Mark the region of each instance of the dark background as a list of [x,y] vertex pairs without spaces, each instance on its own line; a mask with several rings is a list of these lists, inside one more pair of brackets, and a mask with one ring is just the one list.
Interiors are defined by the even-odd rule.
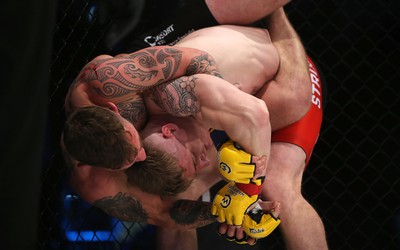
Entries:
[[[377,1],[359,0],[347,1],[343,0],[305,1],[294,1],[286,7],[289,17],[300,36],[310,56],[319,64],[328,86],[327,102],[321,134],[304,177],[303,193],[315,207],[324,221],[330,249],[400,249],[400,168],[399,164],[400,112],[400,42],[397,38],[400,28],[399,23],[400,3],[396,0]],[[25,172],[29,180],[30,173],[42,174],[38,227],[38,240],[33,244],[39,249],[153,249],[154,228],[145,225],[125,223],[113,219],[78,199],[65,185],[65,174],[58,149],[58,140],[64,119],[63,100],[70,83],[84,64],[100,53],[116,54],[122,47],[106,48],[104,40],[119,21],[123,25],[138,19],[131,31],[131,36],[152,27],[187,1],[146,0],[142,10],[138,12],[140,0],[130,1],[85,0],[81,1],[59,0],[57,7],[55,21],[51,27],[53,18],[46,18],[41,23],[50,25],[53,47],[46,43],[46,36],[42,36],[43,42],[29,48],[38,53],[39,48],[48,48],[50,56],[50,81],[40,80],[43,91],[50,89],[46,97],[48,110],[43,105],[41,109],[48,114],[48,124],[42,137],[45,141],[42,168],[34,164],[14,163],[17,167],[7,169],[18,169],[29,168],[30,172]],[[4,230],[10,233],[9,241],[16,240],[24,241],[29,233],[23,225],[35,225],[36,207],[20,206],[15,212],[25,216],[32,215],[30,219],[22,217],[14,223],[5,223],[6,227],[12,224],[12,229],[20,227],[19,232]],[[278,231],[267,240],[270,250],[283,248]],[[23,153],[32,152],[41,148],[42,140],[27,138],[32,144]],[[12,180],[13,176],[2,174],[2,183],[26,183],[25,179]],[[35,184],[31,184],[32,191],[28,186],[24,194],[35,199]],[[47,70],[46,65],[36,65],[32,61],[32,66]],[[8,130],[2,129],[2,138],[6,138]],[[40,14],[43,18],[52,15],[48,4],[48,15]],[[25,113],[34,107],[24,106],[27,111],[18,110]],[[31,87],[34,81],[22,81]],[[2,166],[9,167],[6,159]],[[20,195],[10,188],[11,194]],[[27,20],[32,13],[26,11]],[[8,151],[1,151],[6,158]],[[214,249],[212,243],[207,249]]]

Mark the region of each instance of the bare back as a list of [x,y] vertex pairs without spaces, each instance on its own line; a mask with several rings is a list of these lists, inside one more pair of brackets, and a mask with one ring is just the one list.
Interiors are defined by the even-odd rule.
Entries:
[[180,41],[174,46],[181,47],[196,48],[208,52],[215,60],[219,70],[225,80],[236,85],[243,91],[247,93],[253,94],[268,81],[274,77],[277,71],[279,64],[279,55],[276,49],[273,45],[268,31],[264,29],[250,27],[226,25],[217,26],[201,29],[190,34]]

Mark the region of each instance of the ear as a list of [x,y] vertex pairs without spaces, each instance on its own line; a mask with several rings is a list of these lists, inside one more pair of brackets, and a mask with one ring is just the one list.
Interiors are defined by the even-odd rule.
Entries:
[[172,123],[168,123],[166,124],[161,127],[161,131],[163,135],[163,137],[168,138],[174,137],[173,133],[177,130],[178,130],[178,126],[176,124]]
[[77,162],[75,163],[76,167],[80,168],[84,168],[93,167],[90,165],[79,162]]
[[111,102],[107,102],[106,104],[108,109],[112,110],[113,111],[118,114],[119,114],[118,108],[115,104]]

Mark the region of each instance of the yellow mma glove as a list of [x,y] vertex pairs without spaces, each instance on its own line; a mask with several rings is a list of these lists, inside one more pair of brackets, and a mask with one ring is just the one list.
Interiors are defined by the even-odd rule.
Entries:
[[[252,162],[252,155],[243,150],[240,145],[233,141],[229,140],[222,145],[218,152],[218,162],[219,170],[222,176],[228,180],[233,181],[237,183],[241,183],[246,184],[250,183],[255,174],[256,164]],[[256,180],[257,184],[261,186],[261,180]]]
[[264,213],[260,210],[256,212],[250,212],[244,216],[244,218],[242,226],[244,232],[249,236],[256,239],[264,238],[265,237],[275,230],[280,223],[280,219],[278,218],[273,217],[270,213]]
[[243,219],[249,207],[255,203],[258,199],[258,195],[249,196],[237,187],[236,187],[234,182],[230,182],[226,185],[219,191],[214,199],[211,214],[217,216],[218,216],[220,222],[225,222],[230,225],[234,225],[238,226],[242,225]]

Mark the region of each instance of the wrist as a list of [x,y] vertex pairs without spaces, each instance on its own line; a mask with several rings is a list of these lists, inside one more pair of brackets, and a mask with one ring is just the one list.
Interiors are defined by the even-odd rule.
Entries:
[[258,185],[253,183],[245,184],[240,183],[236,183],[235,186],[245,193],[250,196],[257,195],[259,195],[260,194],[262,189],[262,185]]

